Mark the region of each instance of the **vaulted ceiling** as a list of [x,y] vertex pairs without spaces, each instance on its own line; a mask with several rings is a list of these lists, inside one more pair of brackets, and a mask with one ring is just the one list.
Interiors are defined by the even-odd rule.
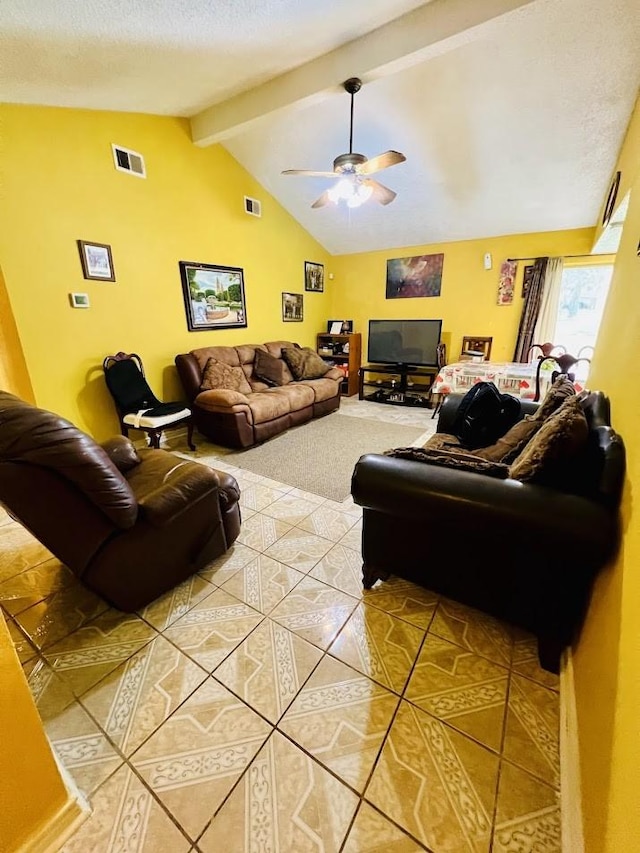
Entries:
[[[215,3],[210,0],[113,0],[108,4],[75,0],[3,0],[0,10],[0,98],[5,101],[190,116],[195,144],[222,143],[292,215],[332,253],[345,253],[505,234],[594,225],[640,83],[640,7],[637,0],[402,0],[227,0]],[[399,194],[386,208],[370,202],[356,210],[332,205],[314,211],[309,205],[330,185],[326,179],[282,176],[284,168],[331,170],[334,157],[349,150],[349,99],[340,85],[348,76],[361,76],[364,86],[355,99],[354,149],[370,157],[390,148],[405,153],[407,161],[375,176]]]

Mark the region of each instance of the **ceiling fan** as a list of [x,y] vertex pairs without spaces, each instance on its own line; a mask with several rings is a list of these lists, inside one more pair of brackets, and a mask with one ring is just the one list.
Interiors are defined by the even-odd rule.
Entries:
[[345,200],[349,207],[358,207],[370,198],[383,205],[391,203],[396,196],[395,192],[369,176],[406,160],[402,153],[390,150],[369,159],[362,154],[353,152],[353,129],[354,95],[360,90],[362,83],[359,78],[350,78],[343,83],[343,88],[351,97],[350,120],[349,151],[336,157],[333,163],[333,171],[289,170],[283,171],[282,175],[297,175],[340,179],[336,185],[322,194],[310,207],[319,208],[332,202],[337,204],[341,200]]

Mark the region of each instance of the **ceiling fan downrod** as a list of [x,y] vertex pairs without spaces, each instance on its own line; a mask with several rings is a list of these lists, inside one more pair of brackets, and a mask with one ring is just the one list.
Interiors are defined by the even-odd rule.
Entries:
[[354,77],[349,79],[343,83],[343,87],[348,94],[350,94],[351,99],[350,110],[350,124],[349,147],[349,154],[353,154],[353,147],[352,143],[353,137],[354,98],[354,95],[361,89],[362,83],[359,78]]

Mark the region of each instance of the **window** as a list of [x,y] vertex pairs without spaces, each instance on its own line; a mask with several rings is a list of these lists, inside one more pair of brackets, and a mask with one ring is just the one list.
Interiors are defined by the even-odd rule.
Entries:
[[[554,343],[564,346],[567,352],[576,356],[584,346],[594,347],[598,333],[613,271],[613,265],[601,265],[565,267],[562,277],[556,326],[553,338]],[[584,355],[590,356],[588,352]]]

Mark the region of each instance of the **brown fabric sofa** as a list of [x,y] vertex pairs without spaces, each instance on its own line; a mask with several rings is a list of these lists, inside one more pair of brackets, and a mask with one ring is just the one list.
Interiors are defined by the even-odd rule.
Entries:
[[[215,443],[230,447],[245,448],[264,441],[294,426],[339,409],[342,374],[333,367],[320,379],[292,381],[285,385],[272,387],[254,376],[255,351],[260,349],[280,359],[283,347],[295,347],[294,342],[276,341],[258,345],[246,345],[234,347],[215,346],[195,349],[186,354],[177,355],[175,361],[180,378],[192,410],[195,424],[201,433]],[[251,393],[246,394],[225,389],[201,390],[202,376],[210,357],[234,367],[241,366],[251,388]]]
[[125,611],[138,610],[227,550],[240,531],[239,489],[234,477],[156,449],[137,450],[128,439],[120,435],[101,445],[63,418],[33,406],[6,392],[0,392],[0,503],[88,586],[116,607]]
[[[561,650],[573,641],[584,616],[595,576],[615,551],[618,539],[618,511],[625,469],[624,444],[612,427],[608,399],[601,391],[580,395],[587,422],[589,440],[582,454],[572,462],[570,476],[555,487],[490,476],[386,455],[367,454],[355,466],[352,483],[353,500],[364,508],[362,542],[364,587],[370,588],[377,579],[386,579],[392,573],[411,580],[445,596],[510,622],[537,635],[540,663],[547,669],[558,672]],[[438,437],[428,444],[438,447],[440,436],[449,441],[462,395],[449,395],[444,403],[438,424]],[[537,412],[537,404],[520,402],[520,417]]]

